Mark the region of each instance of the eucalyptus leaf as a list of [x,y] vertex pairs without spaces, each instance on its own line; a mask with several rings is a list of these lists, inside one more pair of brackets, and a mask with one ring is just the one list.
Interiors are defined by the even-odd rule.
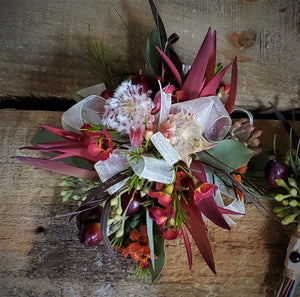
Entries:
[[154,271],[151,265],[149,269],[150,270],[152,277],[152,282],[155,282],[160,275],[162,270],[164,266],[166,261],[165,258],[165,248],[164,239],[162,235],[162,234],[159,233],[158,227],[155,223],[154,226],[154,236],[155,252],[155,256],[157,257],[155,260],[155,269]]
[[231,172],[247,164],[251,157],[253,156],[254,152],[239,142],[229,139],[227,139],[219,142],[215,142],[216,146],[208,150],[206,150],[196,153],[196,159],[201,161],[206,164],[210,165],[226,172]]
[[146,218],[147,228],[147,232],[149,243],[151,259],[152,267],[155,272],[155,259],[154,247],[153,230],[153,221],[151,217],[150,216],[148,208],[146,210]]
[[160,72],[159,67],[161,59],[161,55],[159,53],[156,48],[156,46],[160,47],[160,40],[159,31],[156,29],[155,29],[151,31],[147,40],[147,44],[146,53],[148,60],[153,68],[152,69],[149,69],[148,64],[147,66],[147,70],[150,74],[152,70],[153,69],[154,73],[158,76]]

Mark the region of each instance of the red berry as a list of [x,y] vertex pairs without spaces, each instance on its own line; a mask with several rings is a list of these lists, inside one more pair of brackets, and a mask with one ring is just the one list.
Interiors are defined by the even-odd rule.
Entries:
[[98,222],[92,222],[88,224],[81,227],[83,228],[80,231],[80,244],[81,242],[84,246],[89,247],[97,245],[101,240],[102,238],[100,230],[100,223]]
[[[135,214],[139,211],[140,207],[140,205],[141,197],[139,192],[136,192],[133,198],[128,207],[126,214],[127,216],[131,216]],[[132,190],[130,193],[126,193],[121,196],[121,201],[122,209],[125,210],[132,196],[133,192]]]
[[274,188],[275,188],[279,187],[276,182],[275,180],[278,179],[284,179],[286,182],[289,174],[289,168],[285,163],[281,162],[274,158],[275,159],[271,159],[267,164],[265,168],[265,175],[267,183],[270,185]]
[[110,90],[106,90],[102,91],[102,92],[100,96],[104,98],[104,99],[108,99],[112,97],[113,97],[114,93],[114,91]]
[[159,89],[159,86],[156,78],[155,77],[145,76],[141,74],[136,77],[132,79],[132,84],[137,85],[141,85],[143,89],[143,92],[148,92],[150,89],[152,92],[153,97]]

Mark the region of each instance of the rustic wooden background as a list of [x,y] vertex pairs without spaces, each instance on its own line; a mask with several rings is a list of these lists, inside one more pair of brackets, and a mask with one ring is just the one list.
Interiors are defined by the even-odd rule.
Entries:
[[[101,41],[115,58],[115,63],[121,71],[137,71],[143,64],[143,58],[135,42],[130,38],[127,30],[115,10],[119,12],[144,48],[147,34],[155,27],[147,0],[89,0],[83,2],[79,0],[0,0],[0,9],[1,13],[0,24],[0,97],[22,96],[55,97],[70,97],[71,92],[98,82],[90,75],[85,58],[88,43],[97,40]],[[300,39],[300,0],[204,0],[156,0],[157,6],[169,35],[176,31],[180,38],[175,47],[185,63],[191,63],[209,27],[217,31],[218,61],[227,64],[237,55],[239,62],[239,84],[237,104],[242,105],[250,109],[263,109],[269,107],[268,101],[275,103],[280,110],[300,108],[299,85],[300,53],[299,49]]]
[[[285,252],[292,229],[282,227],[274,217],[269,218],[261,215],[252,204],[246,206],[247,214],[228,232],[208,224],[210,238],[215,256],[217,275],[213,275],[202,261],[193,245],[194,263],[192,271],[188,270],[183,240],[172,242],[166,244],[167,263],[157,284],[149,284],[141,280],[134,280],[134,266],[130,260],[124,260],[119,254],[116,263],[111,263],[101,246],[85,250],[78,244],[75,228],[63,219],[58,220],[51,217],[51,212],[63,213],[73,209],[72,205],[62,204],[57,185],[60,179],[59,175],[35,169],[17,162],[10,156],[23,153],[18,148],[30,143],[30,139],[36,133],[38,122],[58,126],[61,112],[0,109],[0,130],[2,141],[0,152],[0,185],[1,189],[0,220],[1,231],[0,242],[0,296],[161,296],[249,296],[253,297],[274,296],[279,286]],[[113,56],[121,72],[138,70],[143,61],[141,54],[115,11],[116,8],[144,47],[147,34],[152,30],[154,23],[146,0],[89,0],[84,2],[77,0],[0,0],[0,104],[15,100],[30,101],[33,96],[40,100],[50,98],[65,99],[74,91],[98,82],[90,73],[85,58],[89,41],[101,40]],[[209,27],[217,30],[218,61],[227,64],[237,55],[239,61],[239,86],[237,103],[249,109],[266,109],[270,100],[281,110],[300,109],[300,50],[300,2],[295,0],[212,0],[208,1],[188,0],[156,0],[158,9],[164,21],[168,33],[178,32],[180,39],[175,46],[185,63],[191,63]],[[270,146],[274,132],[285,135],[277,121],[257,121],[257,125],[264,127],[263,145]],[[268,201],[263,203],[271,217],[271,207]],[[286,145],[287,137],[280,143],[282,150]],[[300,296],[299,287],[296,294]]]
[[[213,296],[232,297],[249,296],[253,297],[274,296],[280,284],[286,249],[292,229],[283,227],[272,214],[270,202],[262,201],[266,211],[264,216],[251,204],[246,205],[246,215],[233,226],[231,231],[226,231],[208,223],[208,229],[216,264],[217,275],[212,274],[193,245],[194,261],[192,271],[188,269],[185,247],[182,239],[166,243],[167,263],[158,282],[154,284],[147,283],[141,279],[135,280],[134,275],[135,264],[129,259],[125,260],[117,252],[117,261],[112,263],[102,246],[87,249],[79,245],[74,224],[68,224],[66,219],[55,219],[50,213],[66,213],[74,210],[74,205],[62,203],[59,185],[60,175],[19,163],[10,156],[29,153],[18,149],[28,143],[37,131],[38,123],[46,123],[50,125],[59,125],[61,112],[29,111],[6,109],[0,111],[2,144],[0,151],[0,171],[1,189],[0,220],[1,224],[0,249],[0,296],[6,297],[41,296],[59,296],[63,297],[76,296],[132,297],[149,296],[165,297],[178,296],[192,297],[197,296]],[[264,127],[265,131],[262,141],[263,147],[270,147],[274,132],[280,138],[279,149],[286,148],[288,137],[277,121],[269,120],[257,120],[256,127]],[[300,286],[295,296],[300,296]],[[300,124],[296,127],[300,133]]]

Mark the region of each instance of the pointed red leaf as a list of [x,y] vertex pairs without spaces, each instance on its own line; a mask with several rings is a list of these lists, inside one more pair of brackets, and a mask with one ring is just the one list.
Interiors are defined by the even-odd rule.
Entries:
[[52,159],[52,160],[65,158],[74,156],[75,157],[79,157],[85,160],[86,160],[92,164],[94,164],[100,160],[99,156],[97,155],[95,156],[90,154],[88,150],[88,147],[81,144],[77,142],[69,142],[67,143],[66,143],[62,146],[57,146],[52,147],[51,145],[52,143],[40,144],[34,146],[24,147],[22,149],[38,150],[44,152],[50,152],[60,154],[50,159]]
[[210,244],[207,235],[207,230],[202,217],[201,213],[197,207],[191,199],[190,199],[187,205],[183,200],[182,202],[182,206],[186,212],[189,217],[187,227],[204,260],[212,271],[216,274],[214,261],[212,252]]
[[174,75],[179,85],[180,88],[182,84],[182,80],[181,76],[176,67],[170,59],[160,48],[156,46],[156,48],[161,55],[164,60],[167,64]]
[[188,259],[189,267],[190,271],[192,267],[192,254],[191,245],[188,235],[187,230],[183,227],[181,227],[182,232],[185,245]]
[[202,84],[205,78],[205,75],[208,63],[210,59],[213,54],[214,43],[214,39],[211,33],[211,29],[209,29],[207,34],[195,59],[185,81],[184,82],[181,89],[185,91],[189,100],[193,99],[198,98],[202,88]]
[[206,183],[207,181],[206,174],[203,166],[201,162],[193,159],[190,166],[191,169],[195,169],[191,171],[191,174],[195,177],[200,181],[203,183]]
[[206,84],[207,84],[213,79],[215,71],[216,59],[216,31],[213,31],[212,42],[211,54],[207,65],[206,74],[205,72]]
[[216,91],[219,86],[222,79],[225,74],[231,65],[233,63],[231,63],[227,66],[209,81],[202,90],[200,94],[200,97],[204,97],[214,95],[216,95]]
[[225,108],[230,115],[233,110],[233,109],[235,102],[237,92],[238,74],[237,57],[235,57],[234,61],[233,61],[231,77],[231,85],[229,95],[227,100],[225,104]]
[[217,205],[215,201],[213,195],[209,197],[201,200],[197,203],[197,206],[202,213],[210,220],[217,225],[225,229],[229,230],[231,229],[230,227],[224,218]]
[[41,127],[58,136],[69,140],[74,139],[72,140],[77,140],[80,136],[80,134],[78,133],[65,130],[56,128],[54,127],[42,124],[40,124],[40,128]]
[[15,156],[14,158],[20,161],[33,166],[44,169],[52,171],[58,173],[66,175],[68,175],[80,178],[92,180],[99,176],[98,175],[96,171],[84,169],[69,165],[59,162],[51,160],[36,158],[19,156]]
[[222,214],[237,215],[244,215],[246,214],[237,212],[224,208],[218,206],[219,210]]

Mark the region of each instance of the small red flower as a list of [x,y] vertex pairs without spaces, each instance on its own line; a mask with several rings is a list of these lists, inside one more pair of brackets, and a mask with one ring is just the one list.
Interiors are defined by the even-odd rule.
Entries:
[[99,160],[103,161],[109,158],[109,156],[113,151],[113,142],[111,138],[111,136],[108,131],[104,130],[100,132],[95,132],[91,134],[91,140],[88,146],[88,150],[91,155],[96,156],[100,159]]
[[194,191],[194,202],[197,204],[203,199],[211,197],[216,189],[218,188],[216,185],[207,183],[202,183],[201,185],[197,187]]
[[152,198],[157,198],[159,203],[160,204],[166,207],[169,207],[171,203],[172,199],[172,193],[174,188],[173,184],[172,184],[164,186],[160,191],[150,191],[148,195]]

